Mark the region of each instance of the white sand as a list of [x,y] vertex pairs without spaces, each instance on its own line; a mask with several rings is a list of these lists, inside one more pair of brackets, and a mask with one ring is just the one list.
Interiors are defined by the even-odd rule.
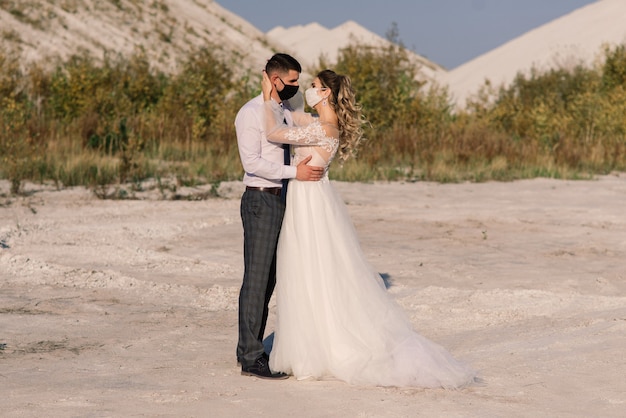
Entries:
[[[0,339],[0,403],[3,417],[131,416],[212,417],[268,416],[288,417],[400,417],[625,416],[626,401],[626,174],[603,177],[596,181],[564,181],[540,179],[507,183],[463,184],[335,184],[346,201],[370,261],[393,283],[389,291],[407,310],[418,330],[481,370],[486,385],[455,391],[394,388],[354,387],[338,381],[265,381],[240,375],[234,354],[237,336],[237,296],[242,274],[242,231],[239,215],[240,182],[221,185],[222,198],[199,201],[162,201],[144,193],[143,200],[101,201],[82,188],[60,191],[29,185],[29,197],[7,198],[8,182],[0,182]],[[267,333],[271,333],[275,319],[273,310]]]

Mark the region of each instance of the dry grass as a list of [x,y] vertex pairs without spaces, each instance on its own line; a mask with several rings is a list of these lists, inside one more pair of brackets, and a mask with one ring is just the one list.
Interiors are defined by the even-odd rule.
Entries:
[[[88,56],[74,56],[51,71],[37,65],[22,71],[16,58],[0,52],[0,177],[12,180],[12,193],[19,193],[22,180],[55,181],[59,187],[81,185],[96,187],[172,176],[187,184],[213,183],[242,177],[233,123],[238,108],[258,91],[258,79],[232,77],[232,63],[224,63],[207,49],[193,52],[177,75],[168,75],[151,68],[144,56],[109,58],[99,65]],[[381,51],[348,47],[341,55],[336,71],[353,74],[353,84],[371,125],[357,158],[332,169],[332,178],[349,181],[402,180],[427,180],[443,182],[506,180],[536,177],[575,178],[626,170],[626,61],[624,47],[606,51],[606,64],[597,69],[554,70],[517,79],[510,89],[499,91],[459,112],[452,112],[445,90],[422,91],[422,85],[407,75],[417,73],[401,50],[394,47]]]

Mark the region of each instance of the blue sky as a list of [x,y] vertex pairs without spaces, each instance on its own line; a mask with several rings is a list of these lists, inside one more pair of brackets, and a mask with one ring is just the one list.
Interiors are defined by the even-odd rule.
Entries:
[[401,41],[410,49],[449,69],[456,67],[532,29],[595,1],[591,0],[376,0],[349,1],[345,0],[286,1],[282,0],[217,0],[218,4],[245,19],[264,33],[278,25],[287,26],[317,22],[328,28],[332,28],[348,20],[352,20],[384,38],[393,24],[397,24]]

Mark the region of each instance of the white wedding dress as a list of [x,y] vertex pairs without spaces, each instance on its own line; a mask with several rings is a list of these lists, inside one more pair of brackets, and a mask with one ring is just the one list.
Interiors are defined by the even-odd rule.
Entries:
[[[356,385],[431,387],[459,388],[473,382],[476,375],[474,371],[454,358],[442,347],[418,334],[400,307],[389,295],[381,277],[365,258],[346,207],[330,182],[326,173],[320,182],[303,182],[291,180],[288,187],[286,209],[278,245],[276,286],[277,320],[270,360],[270,369],[294,375],[298,379],[337,378]],[[312,153],[314,159],[308,164],[328,167],[337,150],[338,132],[334,126],[323,126],[319,121],[304,113],[292,114],[297,127],[289,128],[281,123],[284,114],[275,102],[267,102],[266,117],[273,117],[268,134],[270,141],[294,144],[294,165]]]

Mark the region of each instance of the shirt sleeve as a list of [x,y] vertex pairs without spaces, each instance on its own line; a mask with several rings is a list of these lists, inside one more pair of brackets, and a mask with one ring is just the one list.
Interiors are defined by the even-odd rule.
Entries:
[[244,169],[248,174],[272,180],[276,180],[292,178],[296,177],[296,167],[277,163],[263,158],[263,142],[262,138],[263,134],[263,128],[262,121],[257,110],[251,107],[242,109],[236,118],[235,125],[238,147],[241,160]]

